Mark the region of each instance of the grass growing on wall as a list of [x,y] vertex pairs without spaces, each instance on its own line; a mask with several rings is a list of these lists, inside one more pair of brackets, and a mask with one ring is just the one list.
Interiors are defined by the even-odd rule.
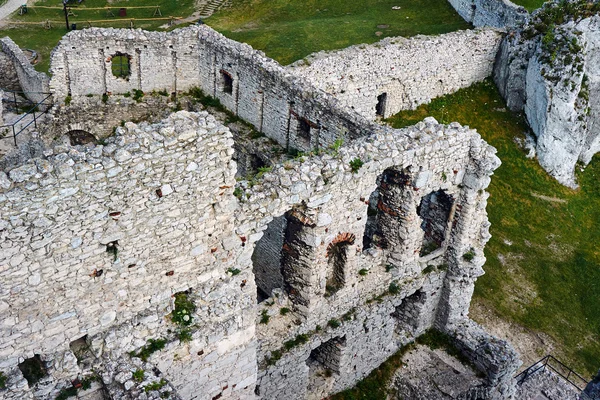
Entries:
[[484,267],[486,274],[476,282],[475,299],[496,310],[504,319],[513,320],[528,328],[549,334],[560,346],[558,357],[565,359],[569,365],[589,377],[600,368],[600,253],[598,246],[600,238],[600,184],[600,161],[597,156],[578,178],[582,189],[574,191],[560,185],[543,170],[535,159],[528,159],[525,151],[515,142],[515,138],[523,138],[528,128],[522,118],[506,110],[505,105],[493,83],[487,81],[436,100],[413,111],[402,112],[388,120],[395,128],[413,124],[431,114],[440,122],[456,121],[476,129],[488,143],[497,148],[502,164],[492,178],[488,208],[492,237],[485,250],[487,261]]
[[[154,8],[135,9],[131,7],[159,5],[163,17],[186,17],[192,14],[194,10],[194,0],[159,0],[152,2],[141,0],[114,1],[109,3],[105,0],[86,0],[80,4],[73,3],[78,6],[73,8],[74,16],[69,16],[69,23],[77,23],[77,28],[81,29],[88,26],[87,21],[91,21],[93,26],[123,28],[129,27],[131,18],[153,18]],[[17,22],[35,23],[31,25],[9,24],[0,30],[0,37],[8,36],[22,48],[32,49],[39,53],[40,59],[36,67],[37,71],[48,72],[50,63],[50,52],[67,32],[63,10],[55,9],[30,8],[27,14],[19,15],[17,11],[11,15],[10,19]],[[157,30],[169,21],[136,21],[136,27],[151,30]],[[61,2],[45,0],[35,2],[36,6],[56,7],[61,6]],[[106,10],[85,10],[89,8],[105,7],[111,5],[115,17],[107,16]],[[51,24],[52,29],[44,29],[43,22],[47,20],[57,21]],[[127,17],[118,16],[120,7],[127,8]],[[111,20],[111,22],[94,23],[100,20]]]
[[[419,34],[441,34],[470,27],[454,10],[446,0],[365,0],[359,1],[337,0],[233,0],[233,6],[223,10],[204,21],[209,25],[231,39],[248,43],[285,65],[302,58],[315,51],[339,49],[355,44],[376,42],[387,36],[413,36]],[[401,8],[393,11],[394,5]],[[377,36],[375,32],[380,32],[382,36]]]
[[530,12],[531,12],[541,7],[545,2],[544,0],[511,0],[513,3],[524,7]]

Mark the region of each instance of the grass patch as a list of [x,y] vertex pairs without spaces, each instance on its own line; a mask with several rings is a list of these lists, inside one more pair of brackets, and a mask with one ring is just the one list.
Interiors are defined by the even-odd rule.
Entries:
[[151,354],[155,353],[154,352],[162,350],[165,346],[167,341],[164,339],[149,339],[147,342],[148,344],[142,347],[138,353],[132,352],[131,351],[130,356],[139,358],[144,361],[147,361]]
[[[144,19],[153,18],[154,8],[135,9],[131,7],[159,5],[163,17],[177,16],[186,17],[194,13],[194,0],[158,0],[150,4],[145,0],[114,1],[110,3],[105,0],[87,0],[73,9],[76,16],[69,16],[69,24],[77,24],[78,30],[88,26],[87,21],[91,21],[94,27],[128,28],[131,18]],[[64,35],[68,32],[65,25],[63,9],[46,9],[29,7],[29,12],[21,16],[16,12],[11,15],[10,19],[17,22],[30,23],[26,25],[12,24],[0,30],[0,37],[8,36],[22,48],[32,49],[38,52],[40,59],[35,67],[37,71],[48,72],[50,53]],[[161,21],[136,21],[136,28],[142,28],[148,30],[161,30],[160,26],[166,24],[167,20]],[[86,10],[92,8],[104,7],[108,5],[112,6],[115,17],[108,16],[106,10]],[[119,17],[119,7],[127,7],[127,17]],[[41,2],[37,5],[60,7],[60,2],[53,3]],[[58,23],[51,23],[51,29],[45,29],[43,25],[46,20],[54,21]],[[102,20],[110,20],[110,22],[94,22]]]
[[144,380],[145,372],[143,369],[137,369],[137,370],[133,372],[132,376],[135,381],[137,382],[141,382]]
[[[457,121],[476,129],[488,143],[497,148],[502,164],[496,172],[488,189],[490,196],[487,209],[491,223],[492,237],[485,249],[487,261],[484,267],[486,274],[477,281],[474,299],[497,311],[503,318],[514,321],[532,330],[545,332],[559,344],[558,355],[573,368],[589,377],[597,371],[600,357],[600,284],[600,252],[596,246],[600,241],[600,226],[596,221],[600,220],[600,159],[598,155],[578,178],[581,188],[575,192],[559,184],[540,167],[537,161],[526,157],[526,152],[515,143],[515,138],[523,138],[528,128],[523,118],[506,110],[504,103],[493,83],[486,81],[451,95],[439,98],[413,111],[403,112],[387,120],[396,128],[413,124],[430,115],[443,122]],[[548,198],[559,198],[567,202],[548,201]]]
[[[355,44],[376,42],[385,37],[394,36],[413,36],[419,34],[441,34],[470,27],[445,0],[365,0],[361,1],[331,0],[309,1],[267,0],[234,0],[232,7],[217,13],[204,22],[233,40],[248,43],[284,65],[299,60],[316,51],[340,49]],[[400,10],[392,10],[392,6],[399,6]],[[375,32],[381,32],[380,37]]]
[[528,10],[530,12],[531,12],[539,8],[543,5],[546,0],[511,0],[513,3],[522,6]]

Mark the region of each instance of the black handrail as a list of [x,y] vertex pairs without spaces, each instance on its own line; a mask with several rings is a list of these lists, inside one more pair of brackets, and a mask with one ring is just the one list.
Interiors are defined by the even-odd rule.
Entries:
[[[53,103],[45,104],[45,101],[52,97],[52,94],[46,93],[42,93],[48,95],[43,99],[34,105],[22,116],[11,124],[8,125],[0,126],[0,140],[12,137],[14,140],[14,145],[17,146],[17,136],[34,123],[36,130],[37,128],[37,119],[40,115],[44,115],[49,111],[50,107],[48,107],[44,110],[38,113],[36,117],[36,111],[40,105],[50,105]],[[33,119],[19,130],[17,131],[15,127],[20,122],[26,118],[32,114]],[[12,136],[4,135],[3,137],[2,132],[9,128],[12,130]],[[14,93],[24,93],[22,92],[11,92]],[[30,93],[35,93],[33,92],[27,92]]]
[[[538,371],[547,368],[554,372],[581,392],[584,390],[588,382],[580,375],[551,355],[547,355],[515,376],[517,384],[521,385],[530,377]],[[550,361],[557,363],[561,367],[562,371],[568,371],[566,376],[557,368],[550,363]],[[571,379],[572,376],[576,377],[585,384],[581,387]]]

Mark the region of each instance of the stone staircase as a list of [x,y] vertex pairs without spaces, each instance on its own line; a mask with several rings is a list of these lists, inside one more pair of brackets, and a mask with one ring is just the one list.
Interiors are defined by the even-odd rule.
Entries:
[[200,14],[200,18],[206,18],[210,16],[216,12],[224,8],[231,6],[231,0],[199,0],[197,3],[196,8]]

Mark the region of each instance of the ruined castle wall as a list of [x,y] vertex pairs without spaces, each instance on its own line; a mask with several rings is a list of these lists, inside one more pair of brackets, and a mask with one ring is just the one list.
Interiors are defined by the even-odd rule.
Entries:
[[[339,51],[317,53],[292,65],[289,71],[309,81],[319,88],[333,95],[347,107],[369,119],[374,119],[378,115],[388,117],[402,110],[415,108],[419,105],[430,102],[434,98],[454,92],[461,88],[467,87],[490,76],[492,72],[494,60],[501,41],[501,33],[491,29],[459,31],[437,36],[419,36],[408,39],[400,38],[387,38],[375,44],[354,46]],[[383,94],[385,99],[377,98]]]
[[[285,257],[298,257],[294,274],[302,278],[282,288],[269,299],[260,304],[257,331],[259,342],[259,391],[262,398],[284,398],[279,388],[284,387],[318,398],[348,387],[371,371],[396,350],[435,324],[445,326],[453,321],[466,319],[471,291],[463,291],[445,295],[444,288],[460,277],[471,286],[481,273],[483,246],[489,238],[487,218],[483,213],[487,196],[483,190],[489,183],[489,175],[499,162],[475,132],[454,125],[447,129],[429,119],[414,128],[398,131],[382,128],[373,135],[342,148],[339,155],[315,157],[297,166],[278,167],[245,193],[250,195],[242,206],[258,220],[263,212],[296,218],[295,229],[300,229],[291,243],[286,233],[281,254]],[[399,238],[400,242],[383,249],[362,249],[362,243],[367,217],[367,199],[378,186],[378,178],[390,168],[401,172],[402,184],[390,180],[380,189],[398,183],[398,199],[403,207],[391,209],[389,199],[380,199],[378,216],[382,221],[388,212],[397,223],[392,239]],[[418,210],[422,197],[442,189],[454,199],[456,211],[451,217],[447,239],[439,251],[420,257],[424,234]],[[315,354],[323,350],[320,346],[333,338],[346,339],[339,363],[339,371],[323,382],[313,376]],[[347,243],[342,285],[334,291],[327,287],[327,272],[330,262],[331,246],[341,241]],[[357,156],[366,163],[353,174],[348,163]],[[305,342],[282,346],[282,341],[297,340],[299,334],[307,335]],[[476,256],[468,263],[462,256],[472,249]],[[280,314],[281,307],[292,309],[291,314]],[[279,352],[281,360],[268,362],[273,356]],[[261,323],[263,313],[270,316],[269,322]],[[299,317],[303,322],[299,327],[292,322]],[[330,320],[338,320],[339,326],[331,325]],[[278,230],[269,230],[265,234],[276,234]],[[307,207],[293,208],[302,202]]]
[[169,93],[187,89],[196,84],[199,56],[196,50],[196,32],[192,30],[180,30],[175,34],[137,30],[99,29],[88,29],[69,33],[52,52],[52,76],[51,88],[60,102],[67,96],[101,95],[105,93],[121,94],[135,90],[150,92],[154,90],[165,90]]
[[[306,151],[326,147],[331,144],[338,138],[349,139],[363,135],[373,127],[364,127],[364,121],[342,109],[336,100],[318,91],[306,82],[301,82],[290,76],[286,70],[273,60],[266,57],[260,52],[253,50],[250,46],[232,41],[209,29],[203,29],[200,36],[202,60],[200,86],[203,91],[219,99],[224,106],[285,147]],[[301,133],[299,124],[303,118],[307,124],[309,132]],[[232,80],[231,88],[226,87],[228,76]]]
[[527,19],[528,13],[524,7],[516,5],[509,0],[448,0],[449,2],[464,20],[472,24],[476,27],[493,27],[500,28],[517,26]]
[[522,364],[517,353],[510,344],[503,340],[495,338],[489,334],[478,324],[470,320],[464,320],[447,327],[446,331],[452,335],[458,348],[472,361],[474,366],[486,376],[487,383],[485,398],[497,400],[513,398],[515,387],[513,378]]
[[[255,374],[253,335],[254,283],[247,284],[250,256],[235,232],[234,214],[238,204],[233,193],[235,170],[231,133],[206,113],[196,114],[181,112],[154,126],[128,124],[104,145],[80,147],[58,146],[46,151],[46,157],[35,159],[0,175],[1,245],[0,335],[4,338],[0,356],[0,369],[12,377],[19,361],[37,354],[45,361],[69,350],[69,343],[85,335],[98,335],[120,325],[134,327],[102,340],[102,348],[122,354],[139,347],[152,337],[171,308],[173,294],[184,290],[199,288],[201,298],[210,299],[208,306],[198,306],[198,320],[207,325],[198,340],[205,342],[205,355],[195,352],[193,366],[209,376],[197,383],[189,375],[179,376],[190,365],[178,363],[163,366],[165,372],[184,392],[215,396],[229,383],[241,384],[250,393]],[[232,280],[226,270],[234,268],[245,271]],[[116,245],[117,253],[106,252],[109,243]]]
[[49,93],[49,79],[47,75],[41,72],[36,71],[19,47],[8,37],[5,37],[0,40],[0,47],[3,53],[7,55],[11,61],[18,77],[18,82],[21,89],[25,94],[28,99],[35,103],[41,102],[46,96],[42,93]]
[[14,65],[10,57],[0,49],[0,88],[7,90],[20,91],[21,89],[18,76]]
[[[230,111],[251,123],[259,130],[285,147],[306,151],[330,145],[338,138],[347,140],[367,134],[374,128],[359,117],[344,110],[334,98],[317,90],[308,83],[299,81],[277,63],[247,45],[234,42],[205,26],[196,26],[165,33],[104,29],[89,29],[73,32],[66,36],[52,53],[52,88],[58,101],[62,102],[67,96],[78,97],[92,95],[99,96],[106,93],[119,94],[141,90],[146,93],[152,90],[174,92],[199,87],[207,94],[217,98]],[[126,78],[113,76],[113,68],[119,54],[128,56],[130,76]]]

